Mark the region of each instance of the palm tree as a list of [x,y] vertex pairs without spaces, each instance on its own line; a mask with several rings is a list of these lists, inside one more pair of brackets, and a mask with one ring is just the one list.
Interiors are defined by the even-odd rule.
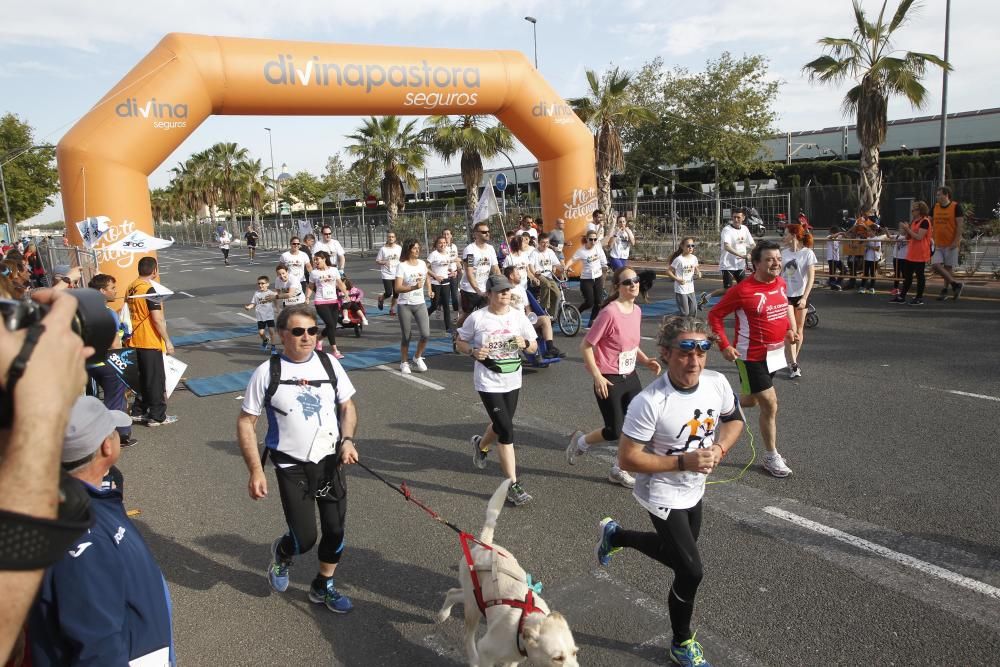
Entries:
[[461,153],[461,173],[466,192],[466,208],[467,224],[471,224],[478,201],[478,189],[483,177],[483,158],[491,159],[515,147],[512,133],[502,124],[488,125],[488,117],[480,115],[463,115],[455,118],[444,116],[435,116],[428,118],[422,135],[426,143],[438,153],[447,164],[456,153]]
[[828,53],[804,65],[803,70],[808,73],[810,81],[838,84],[848,79],[856,83],[845,95],[842,105],[845,114],[856,114],[856,131],[860,146],[860,197],[862,206],[878,212],[882,186],[879,147],[886,139],[888,102],[890,96],[899,96],[910,102],[913,108],[920,108],[925,103],[927,92],[921,81],[929,64],[951,69],[950,65],[935,55],[917,52],[901,52],[893,49],[893,39],[896,33],[908,20],[914,7],[914,0],[901,0],[891,20],[885,21],[887,0],[883,4],[876,21],[870,22],[859,0],[853,0],[855,24],[851,38],[824,37],[818,41]]
[[[595,71],[587,70],[586,75],[589,87],[588,96],[566,100],[580,118],[595,132],[596,173],[598,186],[598,206],[607,213],[611,211],[611,177],[613,173],[622,173],[625,167],[621,130],[628,126],[634,127],[643,123],[656,121],[656,116],[650,109],[630,102],[629,89],[633,75],[616,67],[599,80]],[[612,215],[606,216],[606,224],[612,224]]]
[[231,220],[235,225],[240,202],[241,184],[238,172],[242,164],[250,158],[247,149],[239,147],[235,142],[220,142],[210,147],[207,152],[211,171],[216,181],[216,188],[230,215]]
[[418,187],[417,172],[423,169],[428,149],[414,128],[417,121],[413,120],[402,126],[399,116],[391,115],[378,118],[372,116],[353,134],[347,136],[355,144],[347,146],[347,152],[357,159],[352,165],[366,181],[374,182],[380,180],[381,197],[386,204],[390,227],[405,204],[404,183],[416,192]]

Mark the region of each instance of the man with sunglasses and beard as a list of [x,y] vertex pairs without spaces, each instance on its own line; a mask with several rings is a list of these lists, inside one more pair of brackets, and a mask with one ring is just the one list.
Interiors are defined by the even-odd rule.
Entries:
[[[723,374],[705,369],[708,351],[716,337],[705,322],[691,317],[671,316],[664,318],[657,337],[661,363],[667,370],[637,395],[629,405],[619,444],[618,466],[635,474],[634,498],[648,513],[655,531],[626,530],[610,517],[601,520],[596,553],[600,566],[608,566],[614,553],[628,546],[674,570],[674,578],[668,594],[668,606],[673,638],[669,651],[671,660],[678,665],[710,667],[690,627],[697,590],[704,573],[697,546],[702,520],[702,501],[707,477],[736,442],[743,428],[743,415],[734,392]],[[687,437],[693,421],[706,414],[715,415],[709,427],[708,418],[700,420],[701,440]]]
[[[759,426],[764,447],[763,466],[772,476],[783,478],[793,473],[776,449],[776,416],[779,402],[772,382],[775,372],[786,367],[785,345],[800,341],[795,326],[794,311],[787,298],[785,280],[780,276],[783,270],[780,245],[772,241],[762,241],[751,251],[754,273],[727,291],[723,297],[709,312],[708,319],[713,331],[718,338],[721,352],[726,360],[736,362],[741,382],[741,407],[760,407]],[[725,333],[724,320],[731,312],[735,314],[735,344],[731,344]]]
[[473,231],[473,242],[467,245],[463,251],[464,271],[460,285],[460,299],[461,313],[456,324],[456,328],[461,327],[467,317],[474,311],[486,305],[488,300],[486,285],[489,276],[500,273],[499,263],[495,249],[489,244],[490,232],[488,223],[480,222],[475,225]]
[[[318,550],[319,568],[307,594],[311,602],[323,604],[334,613],[346,613],[352,610],[352,602],[336,589],[333,577],[345,549],[346,483],[343,467],[359,461],[354,439],[358,415],[352,399],[355,389],[340,363],[325,352],[315,351],[318,330],[316,310],[306,305],[291,305],[281,311],[276,324],[285,352],[258,366],[248,384],[237,424],[238,441],[249,475],[248,491],[251,499],[258,500],[268,496],[268,481],[262,466],[269,454],[274,466],[282,506],[289,530],[271,544],[267,578],[273,590],[284,593],[289,585],[289,571],[293,557],[308,552],[317,541],[315,513],[318,507],[321,533]],[[268,425],[263,456],[258,453],[255,427],[258,417],[265,411]]]

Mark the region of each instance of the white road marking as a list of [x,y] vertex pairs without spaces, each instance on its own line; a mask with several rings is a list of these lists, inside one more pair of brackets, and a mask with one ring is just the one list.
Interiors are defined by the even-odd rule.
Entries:
[[250,316],[244,313],[234,313],[237,315],[255,322],[257,321],[256,317]]
[[184,291],[179,291],[178,293],[189,297],[192,298],[196,298],[195,295],[189,293]]
[[381,365],[374,367],[376,368],[393,374],[405,379],[438,391],[445,390],[443,386],[433,382],[416,377],[412,374],[404,374],[397,370],[391,368],[385,365]]
[[868,551],[952,583],[974,591],[995,599],[1000,600],[1000,589],[902,553],[822,524],[813,521],[773,506],[766,506],[762,511],[773,516],[790,522],[801,527],[830,537],[863,550]]
[[249,272],[249,270],[237,268],[234,268],[235,271],[244,272]]
[[181,269],[183,270],[179,270],[178,273],[183,272],[189,272],[194,270],[192,269]]
[[993,401],[1000,402],[1000,397],[996,397],[987,395],[973,393],[956,390],[945,389],[921,385],[920,388],[943,392],[955,395],[967,397],[976,398]]

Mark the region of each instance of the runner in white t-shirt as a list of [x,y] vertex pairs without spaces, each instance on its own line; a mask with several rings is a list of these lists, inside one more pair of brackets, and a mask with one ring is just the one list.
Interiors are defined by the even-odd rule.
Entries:
[[750,254],[755,245],[752,234],[747,227],[743,225],[746,215],[743,209],[735,209],[732,214],[730,224],[723,228],[720,234],[720,260],[719,264],[723,282],[723,287],[710,292],[702,292],[698,304],[699,310],[708,304],[711,298],[720,296],[733,285],[742,281],[745,277],[748,266],[753,270],[749,263]]
[[301,242],[299,237],[293,236],[289,241],[290,250],[283,253],[279,258],[279,262],[287,267],[289,273],[292,278],[299,281],[304,291],[306,287],[307,264],[311,261],[310,256],[301,250]]
[[505,276],[490,275],[481,288],[488,292],[488,306],[471,313],[459,329],[456,344],[457,352],[474,358],[474,385],[491,420],[482,436],[476,435],[471,438],[474,464],[480,469],[485,468],[487,456],[493,444],[499,443],[498,454],[502,471],[512,482],[506,498],[516,506],[531,501],[531,496],[525,492],[517,477],[514,447],[514,419],[521,383],[521,352],[532,354],[537,350],[536,334],[524,312],[510,307],[512,284]]
[[487,298],[485,287],[486,282],[490,275],[499,274],[500,270],[495,249],[489,243],[490,232],[487,223],[477,223],[473,229],[474,241],[466,246],[462,254],[464,270],[460,285],[460,298],[461,314],[455,326],[461,327],[465,319],[470,313],[486,304]]
[[782,275],[786,283],[786,296],[794,314],[794,329],[798,335],[798,341],[785,346],[790,378],[802,377],[798,362],[804,339],[805,322],[810,295],[815,282],[815,267],[818,261],[812,249],[813,237],[801,224],[786,224],[781,252],[782,264]]
[[678,307],[679,314],[693,317],[697,316],[697,305],[695,294],[694,280],[702,278],[698,260],[694,253],[696,242],[693,237],[685,237],[671,256],[667,273],[674,281],[675,300]]
[[666,372],[646,387],[629,405],[619,444],[618,465],[635,474],[634,498],[649,515],[656,532],[627,530],[609,517],[600,522],[597,555],[599,565],[608,566],[614,553],[623,548],[635,549],[675,571],[669,593],[669,613],[673,636],[670,651],[673,662],[684,665],[707,664],[702,657],[702,648],[690,628],[696,593],[704,572],[697,546],[702,520],[702,500],[707,475],[712,472],[743,431],[743,418],[736,395],[723,374],[703,369],[714,337],[705,322],[687,316],[666,317],[656,340]]
[[232,240],[232,235],[224,227],[219,234],[219,238],[218,240],[220,249],[224,258],[224,262],[227,267],[230,264],[229,259],[230,247]]
[[321,250],[326,251],[330,256],[330,266],[339,269],[342,278],[345,272],[346,260],[346,255],[343,247],[339,241],[332,237],[332,228],[328,225],[324,225],[321,230],[321,239],[314,244],[312,248],[312,253]]
[[460,285],[462,274],[464,273],[462,261],[457,246],[453,240],[453,234],[451,228],[445,228],[441,234],[445,237],[447,253],[452,260],[449,274],[451,279],[449,288],[451,296],[452,311],[458,314],[460,307]]
[[[331,257],[324,251],[316,251],[313,256],[313,262],[314,268],[310,275],[309,282],[306,293],[306,300],[312,299],[318,315],[323,320],[325,328],[322,334],[328,340],[333,356],[338,359],[344,358],[336,343],[336,330],[339,325],[340,313],[340,293],[346,293],[347,289],[341,280],[339,270],[331,264]],[[317,350],[323,350],[322,339],[317,338]]]
[[531,268],[538,285],[538,299],[540,304],[548,313],[553,314],[559,297],[559,289],[555,276],[556,272],[562,273],[562,263],[550,246],[551,240],[549,234],[543,232],[539,236],[538,247],[531,257]]
[[610,235],[605,239],[604,246],[608,249],[610,270],[613,272],[626,265],[630,255],[630,251],[635,243],[635,236],[632,230],[628,227],[626,215],[619,215],[616,220],[616,226]]
[[276,278],[274,286],[280,307],[285,307],[305,303],[305,294],[300,282],[290,274],[287,267],[283,264],[279,264],[276,268]]
[[258,289],[254,292],[249,303],[243,307],[247,310],[254,310],[257,322],[258,334],[262,341],[261,346],[266,350],[270,342],[270,351],[273,355],[276,351],[275,310],[276,293],[270,289],[270,282],[267,276],[263,275],[258,277],[257,282]]
[[598,242],[599,238],[595,232],[589,231],[583,238],[583,246],[576,251],[573,256],[566,261],[564,269],[568,270],[573,263],[577,261],[582,262],[580,277],[580,286],[583,302],[579,307],[580,312],[584,313],[588,308],[591,310],[589,320],[586,326],[590,328],[601,307],[601,297],[603,290],[603,273],[608,265],[607,257]]
[[401,248],[396,242],[396,234],[389,230],[386,237],[386,242],[379,250],[375,262],[379,267],[384,290],[383,294],[378,297],[378,309],[383,311],[385,299],[391,298],[389,315],[394,317],[397,300],[397,295],[394,288],[396,271],[400,256]]
[[[399,263],[397,265],[394,289],[398,296],[398,318],[401,332],[400,353],[400,373],[409,374],[413,371],[425,373],[428,369],[423,358],[423,354],[430,337],[429,317],[424,296],[431,297],[432,291],[428,274],[427,264],[419,258],[421,248],[419,242],[414,239],[408,239],[403,242]],[[409,344],[412,337],[412,329],[414,322],[418,325],[419,337],[412,367],[409,361]]]
[[429,253],[427,260],[432,292],[431,306],[428,310],[428,315],[432,314],[441,307],[446,332],[450,333],[452,329],[451,310],[451,281],[458,278],[453,269],[454,261],[449,251],[446,237],[443,235],[436,238],[434,250]]

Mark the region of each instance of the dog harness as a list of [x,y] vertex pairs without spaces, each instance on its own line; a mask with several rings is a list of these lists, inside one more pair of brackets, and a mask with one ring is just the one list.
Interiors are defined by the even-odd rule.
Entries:
[[[525,618],[532,613],[540,613],[547,615],[544,610],[535,605],[533,591],[528,585],[526,576],[518,579],[527,589],[524,599],[508,598],[501,598],[485,600],[469,545],[470,541],[475,543],[484,548],[506,558],[508,556],[488,545],[483,543],[467,533],[461,532],[459,537],[473,586],[473,590],[477,605],[484,618],[488,608],[502,605],[520,609],[521,613],[518,621],[516,638],[518,652],[524,657],[528,656],[522,645],[521,641]],[[520,568],[515,561],[515,567]],[[496,560],[494,559],[494,571]]]

